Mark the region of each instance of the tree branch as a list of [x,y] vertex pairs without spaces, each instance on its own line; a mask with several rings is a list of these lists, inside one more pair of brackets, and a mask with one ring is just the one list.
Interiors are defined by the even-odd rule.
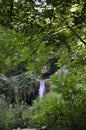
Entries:
[[73,33],[85,46],[86,44],[86,42],[77,34],[74,30],[68,23],[62,15],[61,17],[65,22],[67,26]]

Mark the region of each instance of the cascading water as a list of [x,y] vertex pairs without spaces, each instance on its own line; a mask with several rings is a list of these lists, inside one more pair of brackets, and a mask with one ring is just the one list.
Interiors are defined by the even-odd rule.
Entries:
[[40,84],[39,91],[39,98],[43,97],[45,90],[45,81],[44,80],[40,80]]

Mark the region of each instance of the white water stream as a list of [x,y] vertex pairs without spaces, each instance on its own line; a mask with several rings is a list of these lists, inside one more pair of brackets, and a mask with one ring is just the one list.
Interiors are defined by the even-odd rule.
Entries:
[[44,80],[40,80],[40,84],[39,91],[39,98],[43,97],[45,90],[45,81]]

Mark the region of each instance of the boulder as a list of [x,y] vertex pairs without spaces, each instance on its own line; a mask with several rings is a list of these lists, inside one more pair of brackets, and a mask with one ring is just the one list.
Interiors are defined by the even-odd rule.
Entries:
[[0,80],[7,81],[8,79],[4,74],[0,74]]

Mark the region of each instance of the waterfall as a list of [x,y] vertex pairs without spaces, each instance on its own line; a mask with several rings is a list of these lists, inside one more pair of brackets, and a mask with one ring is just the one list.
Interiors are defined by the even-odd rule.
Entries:
[[44,80],[40,80],[40,84],[39,91],[39,98],[40,98],[44,95],[45,89],[45,81]]

